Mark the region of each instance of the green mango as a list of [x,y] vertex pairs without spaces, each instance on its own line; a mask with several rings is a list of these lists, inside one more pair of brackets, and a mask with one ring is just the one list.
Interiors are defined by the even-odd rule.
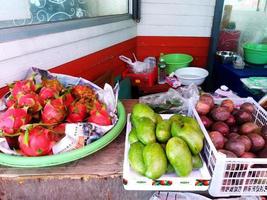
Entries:
[[128,153],[128,157],[130,165],[133,169],[133,170],[142,175],[145,175],[146,169],[145,164],[143,158],[143,154],[144,146],[143,144],[139,142],[136,142],[132,144],[131,143],[130,148]]
[[139,141],[140,141],[145,145],[156,142],[155,129],[156,126],[155,125],[151,119],[146,117],[140,117],[142,118],[138,118],[137,123],[135,129],[136,127],[136,135]]
[[149,144],[144,147],[143,153],[143,157],[146,168],[145,176],[152,179],[157,179],[161,177],[166,172],[167,168],[167,160],[166,155],[163,149],[159,143],[152,143],[154,144]]
[[[155,124],[157,121],[155,113],[152,108],[145,104],[141,103],[138,103],[134,105],[132,110],[131,119],[132,117],[132,122],[136,119],[134,118],[138,118],[145,117],[150,118]],[[135,126],[135,121],[134,124]]]
[[181,121],[183,116],[178,114],[173,114],[169,119],[169,121],[174,122],[180,122]]
[[194,119],[194,118],[187,116],[182,116],[182,121],[185,123],[189,123],[196,131],[201,137],[203,139],[204,139],[204,135],[197,121],[197,120]]
[[168,140],[166,147],[166,151],[167,157],[170,163],[173,167],[177,175],[183,177],[188,176],[191,172],[193,167],[192,166],[192,158],[191,153],[186,143],[180,138],[176,137],[172,137],[172,138]]
[[197,155],[193,155],[192,157],[192,161],[193,169],[197,169],[202,168],[203,164],[202,160],[199,154]]
[[156,127],[156,137],[159,142],[164,143],[168,141],[168,140],[171,136],[170,128],[171,126],[171,122],[168,120],[164,120],[160,122],[159,122]]
[[155,112],[156,119],[156,123],[158,123],[162,121],[163,121],[163,119],[160,114],[156,113]]
[[136,130],[133,126],[129,134],[128,139],[129,143],[131,144],[137,142],[138,142],[137,133],[136,135]]
[[193,155],[197,155],[202,150],[203,146],[203,139],[195,129],[190,125],[192,124],[180,122],[172,122],[171,127],[171,133],[173,137],[178,137],[184,140],[187,144]]
[[166,173],[174,173],[175,171],[173,166],[168,162],[167,167]]

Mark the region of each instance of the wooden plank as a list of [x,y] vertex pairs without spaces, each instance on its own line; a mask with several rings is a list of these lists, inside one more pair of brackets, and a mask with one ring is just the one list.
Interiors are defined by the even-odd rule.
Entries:
[[171,26],[163,25],[159,26],[155,25],[143,25],[139,24],[137,28],[137,35],[140,36],[179,36],[206,37],[210,37],[211,31],[211,27],[207,27],[187,26]]
[[213,18],[212,16],[193,16],[189,15],[185,16],[177,15],[173,15],[163,14],[165,15],[159,14],[158,15],[152,14],[143,14],[142,17],[142,19],[138,25],[150,25],[165,26],[167,25],[172,26],[178,26],[176,27],[183,26],[188,26],[207,27],[211,27],[212,22]]
[[214,6],[200,5],[180,4],[175,4],[169,3],[171,4],[161,3],[144,3],[146,2],[142,3],[141,12],[141,14],[152,14],[159,15],[157,14],[177,15],[182,16],[180,15],[195,16],[213,16],[214,8]]

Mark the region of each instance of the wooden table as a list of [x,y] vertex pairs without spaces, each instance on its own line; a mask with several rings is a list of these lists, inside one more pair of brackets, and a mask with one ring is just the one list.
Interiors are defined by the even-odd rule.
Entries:
[[[29,200],[48,199],[66,200],[71,199],[79,200],[80,199],[95,199],[93,200],[105,199],[124,200],[128,199],[139,200],[148,199],[154,192],[146,192],[128,191],[124,190],[122,182],[122,176],[125,136],[125,130],[113,142],[101,150],[85,158],[66,164],[60,166],[43,168],[29,169],[20,169],[0,166],[0,199],[25,199]],[[137,100],[124,100],[123,103],[127,112],[130,112],[133,104],[137,102]]]

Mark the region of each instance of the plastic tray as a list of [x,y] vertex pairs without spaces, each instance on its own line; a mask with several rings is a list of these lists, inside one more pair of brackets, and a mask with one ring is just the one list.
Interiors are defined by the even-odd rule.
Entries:
[[[267,195],[267,159],[259,158],[228,158],[223,154],[219,153],[215,148],[198,114],[192,105],[193,112],[200,125],[201,128],[205,136],[204,155],[203,155],[206,162],[209,170],[212,176],[209,189],[209,193],[213,196],[233,196],[248,195],[252,196]],[[264,110],[254,99],[250,97],[248,98],[230,98],[237,106],[245,102],[249,102],[253,104],[257,110],[253,113],[255,120],[254,122],[260,126],[267,123],[267,114]],[[215,99],[215,103],[218,104],[225,99]]]
[[[123,172],[123,182],[125,190],[149,190],[172,191],[205,191],[208,189],[210,178],[211,178],[209,172],[205,163],[203,161],[203,167],[198,170],[193,170],[190,175],[191,176],[185,177],[179,177],[174,173],[169,173],[162,176],[158,180],[153,180],[140,175],[131,169],[128,159],[128,153],[130,146],[128,140],[128,136],[131,129],[130,114],[127,117],[127,125],[126,130],[125,149],[124,155]],[[163,114],[161,116],[165,119],[167,119],[172,115],[168,114]]]
[[91,154],[101,149],[107,145],[111,142],[120,134],[124,127],[126,122],[126,115],[124,107],[122,103],[118,101],[118,114],[119,118],[115,126],[107,133],[104,136],[90,144],[82,148],[78,149],[68,152],[55,155],[44,156],[38,157],[27,157],[11,155],[0,153],[0,164],[8,166],[24,168],[29,168],[44,167],[57,165],[67,163],[82,158]]

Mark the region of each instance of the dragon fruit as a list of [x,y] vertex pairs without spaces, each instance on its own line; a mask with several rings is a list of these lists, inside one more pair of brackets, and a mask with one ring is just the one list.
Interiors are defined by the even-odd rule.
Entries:
[[42,122],[48,124],[55,124],[59,123],[63,121],[66,115],[66,108],[64,104],[63,97],[60,97],[56,99],[52,99],[52,100],[47,102],[47,103],[44,107],[42,113]]
[[39,93],[40,100],[42,105],[44,105],[45,104],[47,100],[52,99],[53,99],[59,96],[59,91],[55,90],[56,89],[46,87],[42,87]]
[[19,133],[21,126],[22,126],[30,122],[31,118],[31,116],[27,113],[27,109],[25,108],[19,108],[9,107],[5,112],[1,114],[0,119],[0,132],[1,132],[5,135],[7,135],[11,136],[19,134]]
[[105,113],[101,113],[97,111],[93,111],[88,119],[88,122],[94,123],[99,125],[106,126],[111,125],[112,123],[110,116],[107,113],[103,114]]
[[95,100],[93,104],[93,107],[91,111],[90,110],[90,115],[88,119],[88,122],[91,122],[100,125],[110,125],[112,124],[111,117],[110,117],[106,108],[105,104],[102,103],[97,100]]
[[37,126],[29,128],[25,131],[26,132],[20,135],[18,139],[19,143],[19,146],[22,154],[26,156],[39,156],[48,155],[52,153],[52,148],[54,144],[54,142],[52,138],[52,134],[50,130],[46,129],[41,126]]
[[77,98],[86,98],[95,99],[95,94],[93,90],[89,87],[85,85],[77,85],[73,87],[72,90],[72,94]]
[[58,92],[62,91],[64,87],[63,86],[57,79],[42,79],[42,86],[48,88],[50,88]]
[[28,107],[30,112],[33,113],[35,113],[41,110],[42,108],[40,101],[40,100],[39,96],[35,93],[29,93],[27,94],[26,94],[19,96],[17,101],[18,107]]
[[83,122],[87,115],[87,111],[90,109],[87,106],[88,104],[86,99],[83,98],[78,101],[73,103],[69,106],[69,115],[67,117],[66,121],[72,123]]
[[64,97],[64,103],[66,107],[69,107],[74,101],[75,100],[71,94],[71,92],[70,94],[69,92],[65,94]]
[[16,99],[20,96],[24,94],[27,94],[31,92],[35,92],[37,88],[37,86],[35,85],[33,80],[28,79],[24,80],[18,81],[11,85],[10,87],[11,91],[11,95]]

